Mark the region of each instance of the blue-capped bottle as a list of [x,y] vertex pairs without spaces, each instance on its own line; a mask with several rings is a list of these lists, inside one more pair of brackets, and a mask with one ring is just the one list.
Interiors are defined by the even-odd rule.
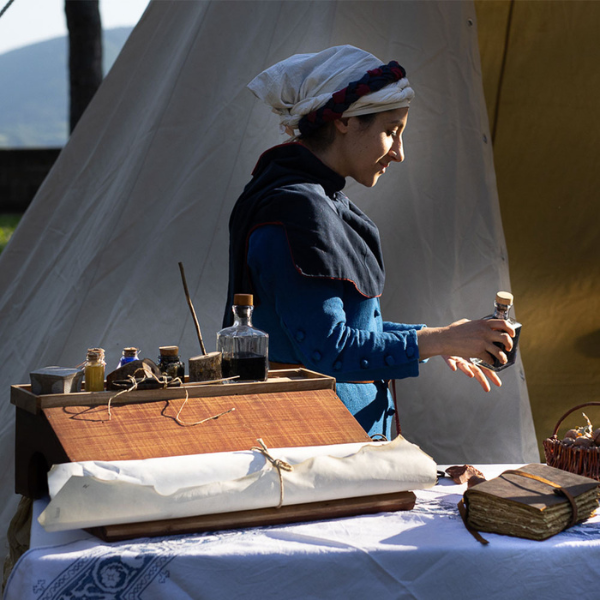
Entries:
[[224,378],[237,377],[236,381],[266,381],[268,377],[268,334],[253,327],[252,323],[253,303],[253,294],[235,294],[233,308],[234,324],[230,327],[223,329],[217,333],[217,351],[222,352],[222,373]]
[[139,359],[138,355],[139,351],[136,347],[128,347],[123,349],[122,356],[117,366],[119,368],[130,362],[132,362]]
[[513,305],[513,296],[510,292],[499,291],[496,296],[494,313],[483,318],[486,319],[503,319],[510,323],[515,330],[515,334],[512,339],[513,345],[511,350],[507,351],[502,343],[495,342],[495,345],[501,348],[507,357],[507,362],[503,364],[496,356],[491,364],[477,358],[472,358],[471,361],[479,366],[498,372],[503,370],[511,366],[515,363],[518,345],[522,324],[518,322],[509,315],[510,310]]

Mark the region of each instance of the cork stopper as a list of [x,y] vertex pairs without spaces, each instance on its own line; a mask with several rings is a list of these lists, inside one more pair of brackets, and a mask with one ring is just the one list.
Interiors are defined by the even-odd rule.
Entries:
[[496,296],[496,304],[499,304],[507,306],[513,306],[513,296],[511,293],[504,291],[499,291]]
[[163,346],[158,348],[161,356],[178,356],[179,352],[179,347],[177,346]]
[[87,360],[90,361],[103,361],[104,359],[105,353],[104,349],[100,348],[93,348],[87,350]]
[[234,294],[234,300],[233,304],[239,306],[253,306],[253,294]]
[[139,350],[137,348],[133,347],[127,347],[123,349],[123,356],[128,358],[132,358],[136,356]]

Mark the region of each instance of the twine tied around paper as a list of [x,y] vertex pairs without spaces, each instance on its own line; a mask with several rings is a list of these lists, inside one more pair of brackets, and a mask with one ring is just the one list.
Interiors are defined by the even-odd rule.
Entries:
[[258,451],[271,463],[278,473],[280,484],[280,498],[279,503],[275,508],[281,508],[283,504],[284,492],[284,487],[282,469],[289,472],[293,471],[293,467],[288,463],[280,459],[274,458],[269,452],[267,447],[261,438],[258,438],[257,441],[260,446],[255,446],[250,449],[253,451]]

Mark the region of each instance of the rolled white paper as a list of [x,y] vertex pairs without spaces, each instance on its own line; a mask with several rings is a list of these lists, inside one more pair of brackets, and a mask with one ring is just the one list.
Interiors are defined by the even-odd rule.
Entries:
[[[67,463],[53,466],[48,475],[51,502],[37,520],[48,531],[55,531],[222,513],[278,506],[280,498],[280,483],[278,471],[260,452],[246,451],[128,461]],[[429,488],[436,484],[437,464],[417,446],[399,436],[392,442],[309,447],[269,449],[270,455],[293,465],[293,472],[283,471],[284,505],[289,505]]]

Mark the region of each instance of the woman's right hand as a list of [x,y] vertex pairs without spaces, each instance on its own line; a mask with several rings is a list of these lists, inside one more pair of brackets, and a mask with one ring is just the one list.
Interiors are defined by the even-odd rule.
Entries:
[[506,321],[501,319],[473,320],[462,319],[444,327],[427,327],[417,331],[420,359],[424,359],[439,355],[446,356],[457,356],[465,359],[478,358],[486,362],[491,362],[496,358],[503,364],[507,362],[507,357],[502,348],[495,344],[498,343],[509,352],[512,348],[513,344],[512,338],[515,334],[515,329]]

